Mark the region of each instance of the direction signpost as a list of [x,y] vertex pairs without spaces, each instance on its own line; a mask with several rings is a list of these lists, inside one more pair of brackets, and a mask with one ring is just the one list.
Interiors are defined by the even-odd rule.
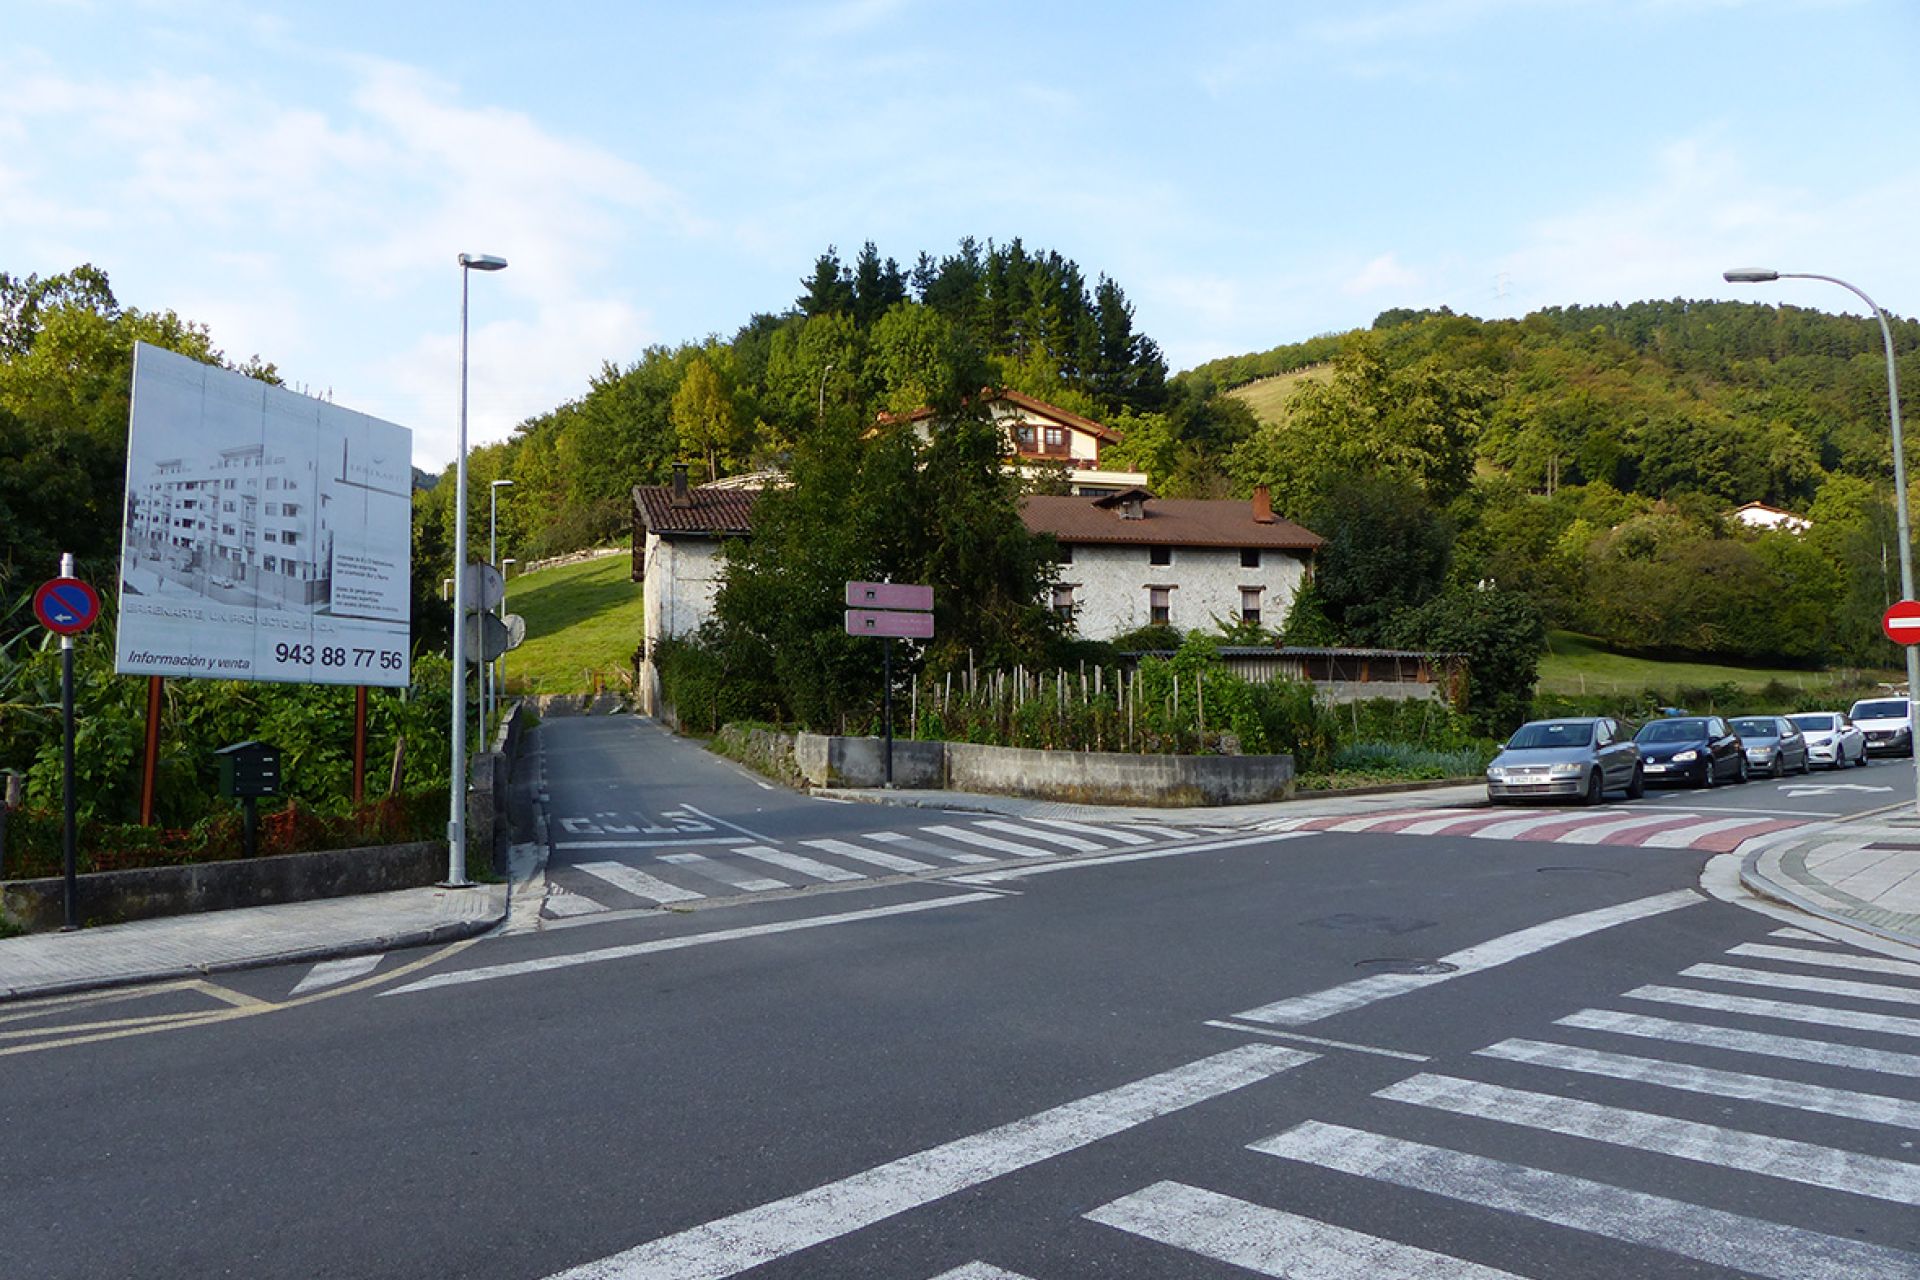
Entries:
[[893,787],[892,679],[892,646],[894,638],[928,639],[934,635],[933,589],[925,585],[849,581],[845,585],[845,632],[852,636],[876,636],[883,639],[883,692],[884,786]]
[[34,593],[33,611],[43,626],[61,637],[62,665],[63,764],[63,903],[64,913],[63,932],[77,929],[77,881],[75,844],[76,808],[74,789],[75,743],[73,675],[73,636],[87,629],[98,619],[101,604],[93,587],[73,577],[74,563],[72,554],[62,554],[60,576],[45,583]]

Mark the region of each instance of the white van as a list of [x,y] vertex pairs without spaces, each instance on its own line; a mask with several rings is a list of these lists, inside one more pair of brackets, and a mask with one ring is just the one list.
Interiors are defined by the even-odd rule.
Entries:
[[1875,755],[1912,755],[1914,748],[1912,703],[1908,697],[1865,699],[1854,703],[1849,716],[1865,734],[1867,753]]

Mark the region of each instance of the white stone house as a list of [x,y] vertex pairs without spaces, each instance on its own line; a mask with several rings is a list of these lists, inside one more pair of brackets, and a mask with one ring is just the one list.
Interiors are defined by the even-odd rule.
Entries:
[[1728,518],[1746,527],[1763,530],[1784,530],[1791,533],[1801,533],[1812,527],[1812,522],[1806,518],[1761,502],[1756,501],[1744,504],[1728,513]]
[[[1104,495],[1147,485],[1148,477],[1142,472],[1105,470],[1101,455],[1104,447],[1121,442],[1120,435],[1104,425],[1020,392],[987,388],[981,392],[989,415],[1005,434],[1009,447],[1008,464],[1031,476],[1051,465],[1064,468],[1070,491],[1076,495]],[[924,440],[938,415],[934,409],[921,409],[905,417]]]
[[1033,495],[1023,499],[1022,516],[1029,530],[1053,535],[1060,547],[1059,571],[1052,602],[1055,611],[1071,618],[1076,634],[1087,639],[1108,639],[1147,625],[1169,625],[1184,630],[1216,630],[1222,623],[1251,622],[1270,628],[1279,626],[1310,571],[1312,554],[1324,541],[1310,530],[1273,514],[1266,489],[1257,489],[1252,500],[1157,499],[1140,487],[1098,497]]
[[750,536],[751,514],[760,490],[735,485],[690,487],[685,465],[676,465],[671,485],[634,486],[633,580],[644,585],[641,660],[650,660],[659,640],[692,634],[711,617],[724,566],[722,545],[728,540]]

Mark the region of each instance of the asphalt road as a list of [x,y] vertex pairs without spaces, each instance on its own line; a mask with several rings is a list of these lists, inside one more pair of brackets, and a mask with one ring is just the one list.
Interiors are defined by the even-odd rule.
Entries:
[[[396,954],[347,979],[291,968],[89,1000],[0,1008],[0,1203],[8,1208],[0,1274],[30,1277],[948,1277],[1543,1277],[1919,1277],[1920,961],[1838,945],[1695,890],[1712,849],[1569,839],[1640,819],[1696,843],[1794,816],[1911,797],[1911,768],[1879,765],[1842,776],[1895,792],[1806,792],[1775,782],[1580,812],[1436,810],[1429,831],[1246,830],[1152,835],[1153,823],[1051,828],[1100,847],[1023,855],[924,832],[931,825],[1038,846],[969,816],[830,804],[769,790],[633,723],[605,721],[625,738],[549,754],[548,789],[556,817],[674,828],[673,812],[752,830],[747,844],[693,846],[745,868],[749,849],[810,850],[821,865],[871,865],[803,842],[904,834],[928,847],[1001,856],[924,869],[835,882],[759,859],[781,890],[709,893],[665,911],[621,904],[442,952]],[[649,846],[555,851],[609,860],[693,884],[704,871]],[[1450,826],[1564,816],[1573,825],[1545,840],[1516,840]]]

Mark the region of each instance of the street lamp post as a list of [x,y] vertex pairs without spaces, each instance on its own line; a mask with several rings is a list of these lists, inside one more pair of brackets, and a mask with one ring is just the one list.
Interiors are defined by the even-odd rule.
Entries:
[[[493,665],[483,654],[479,669],[481,684],[480,750],[487,750],[486,725],[496,708],[496,694]],[[497,569],[500,564],[498,555],[497,516],[499,493],[502,487],[511,487],[514,482],[510,479],[496,479],[490,482],[490,517],[489,564]],[[504,611],[504,593],[502,599],[502,614]]]
[[[1886,313],[1859,287],[1838,278],[1822,274],[1785,272],[1759,268],[1737,268],[1722,273],[1729,283],[1760,283],[1788,279],[1820,280],[1847,289],[1865,302],[1881,328],[1887,370],[1895,492],[1895,502],[1902,599],[1915,600],[1915,587],[1895,349]],[[1911,729],[1915,699],[1920,697],[1920,646],[1905,645]],[[1920,744],[1915,744],[1913,754],[1916,777],[1916,813],[1920,813]]]
[[452,631],[452,694],[450,816],[448,825],[449,865],[445,887],[472,887],[466,868],[466,814],[465,667],[464,624],[466,612],[467,508],[468,307],[469,279],[471,271],[499,271],[509,264],[497,256],[461,254],[457,257],[462,270],[460,378],[455,506],[454,571],[454,611]]

